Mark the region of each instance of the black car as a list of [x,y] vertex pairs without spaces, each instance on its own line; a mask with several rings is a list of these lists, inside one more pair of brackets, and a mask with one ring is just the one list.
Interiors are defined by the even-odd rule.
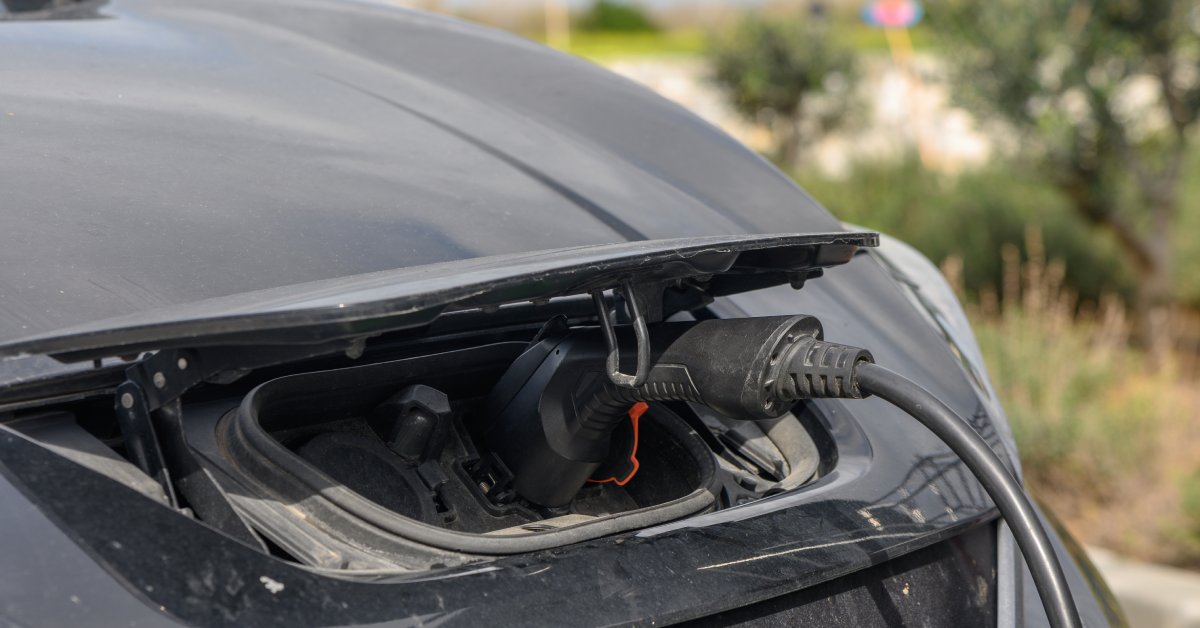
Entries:
[[1076,544],[1047,525],[1012,479],[1020,471],[1015,447],[962,310],[934,266],[902,243],[844,225],[766,161],[677,106],[589,64],[507,34],[370,0],[5,0],[0,23],[0,533],[0,614],[9,625],[522,625],[701,624],[998,626],[1121,624],[1120,612]]

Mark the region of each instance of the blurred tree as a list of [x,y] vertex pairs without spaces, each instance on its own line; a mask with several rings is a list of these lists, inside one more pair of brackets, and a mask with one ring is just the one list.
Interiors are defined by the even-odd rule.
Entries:
[[856,58],[850,50],[839,45],[832,38],[826,20],[804,16],[784,18],[747,14],[735,27],[710,41],[709,55],[715,81],[728,95],[736,109],[749,120],[764,123],[771,129],[775,142],[775,160],[793,169],[798,162],[800,149],[805,141],[838,125],[849,111],[857,73]]
[[945,45],[945,59],[955,68],[959,95],[975,110],[1006,120],[1019,133],[1021,149],[1048,175],[1083,217],[1113,232],[1139,278],[1136,304],[1145,335],[1151,333],[1154,312],[1171,300],[1173,263],[1169,243],[1177,221],[1181,170],[1200,109],[1200,11],[1195,0],[1044,0],[1032,3],[1021,0],[947,0],[930,9],[929,19]]
[[582,31],[605,32],[654,32],[659,28],[643,8],[630,2],[618,0],[596,0],[579,18],[578,27]]

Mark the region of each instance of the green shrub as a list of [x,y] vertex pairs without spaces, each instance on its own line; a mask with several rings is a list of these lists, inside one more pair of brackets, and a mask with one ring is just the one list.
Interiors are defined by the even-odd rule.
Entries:
[[[966,309],[1019,448],[1028,486],[1060,515],[1083,541],[1136,557],[1192,567],[1200,566],[1200,478],[1194,438],[1200,405],[1194,348],[1180,343],[1152,356],[1129,339],[1129,325],[1119,295],[1131,293],[1132,279],[1108,234],[1083,222],[1046,179],[1019,163],[1001,163],[953,177],[928,173],[915,159],[862,165],[840,180],[806,174],[797,177],[805,188],[843,220],[887,232],[908,241],[944,267],[952,283],[964,288]],[[1194,267],[1200,260],[1185,251],[1200,252],[1194,231],[1175,234],[1180,269]],[[1188,201],[1179,224],[1200,224],[1200,215]],[[1184,316],[1170,337],[1183,338]],[[1200,177],[1187,183],[1200,196]],[[1190,284],[1200,293],[1200,279]]]
[[618,0],[597,0],[578,18],[577,29],[588,32],[654,32],[660,30],[656,24],[643,8],[635,4]]
[[[1193,393],[1198,379],[1189,356],[1176,347],[1152,353],[1130,342],[1128,318],[1120,299],[1107,296],[1094,308],[1078,308],[1073,294],[1063,289],[1064,267],[1060,261],[1045,262],[1049,254],[1036,229],[1028,232],[1025,262],[1014,245],[1002,249],[1002,295],[984,292],[978,302],[967,301],[967,312],[1019,448],[1027,485],[1067,521],[1084,542],[1107,547],[1131,556],[1194,567],[1200,563],[1200,469],[1196,469],[1194,438],[1196,417],[1200,417],[1200,397]],[[949,263],[943,267],[953,282],[957,264]]]
[[854,85],[858,76],[858,59],[854,52],[836,38],[827,20],[801,14],[784,17],[766,17],[748,12],[738,23],[710,40],[707,54],[714,83],[722,90],[734,108],[747,120],[765,125],[771,131],[775,144],[774,159],[787,167],[795,167],[802,147],[818,135],[830,131],[844,121],[848,112],[854,108]]
[[1060,295],[1032,306],[1028,297],[1018,306],[1006,306],[1000,316],[975,316],[975,332],[987,360],[992,380],[1003,400],[1029,482],[1037,488],[1057,493],[1070,492],[1077,498],[1102,503],[1112,499],[1120,482],[1141,472],[1145,460],[1153,455],[1157,439],[1168,414],[1153,396],[1169,384],[1168,378],[1151,375],[1144,357],[1128,347],[1123,336],[1108,337],[1101,322],[1090,317],[1076,317],[1070,299]]
[[926,171],[914,157],[903,161],[859,164],[845,179],[831,179],[804,173],[797,177],[803,186],[841,220],[879,230],[910,243],[938,264],[952,256],[963,260],[962,282],[969,296],[977,296],[984,290],[1001,286],[1003,270],[999,252],[1004,245],[1015,245],[1024,253],[1026,227],[1033,226],[1043,234],[1048,258],[1062,260],[1066,266],[1065,286],[1085,301],[1097,302],[1105,292],[1127,297],[1132,294],[1133,282],[1110,236],[1083,222],[1054,188],[1018,164],[1001,164],[951,177]]

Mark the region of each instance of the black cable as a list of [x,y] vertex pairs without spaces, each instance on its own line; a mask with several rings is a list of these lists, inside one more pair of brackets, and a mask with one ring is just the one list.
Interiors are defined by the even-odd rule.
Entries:
[[[656,325],[648,340],[653,346],[651,362],[639,359],[639,371],[647,371],[644,384],[635,386],[606,383],[598,389],[576,390],[579,374],[567,369],[562,376],[552,375],[568,363],[545,360],[520,364],[534,375],[521,378],[521,382],[541,382],[537,395],[519,395],[520,389],[502,389],[506,409],[511,399],[545,400],[547,394],[586,394],[567,403],[541,403],[536,410],[518,413],[519,420],[543,422],[532,429],[509,434],[547,434],[545,408],[568,408],[572,413],[559,412],[556,425],[577,425],[573,439],[565,444],[545,438],[531,443],[528,439],[501,441],[512,449],[507,463],[514,468],[534,454],[547,461],[544,465],[528,465],[526,488],[541,498],[567,502],[595,467],[580,469],[582,459],[569,453],[593,445],[608,450],[607,437],[633,401],[686,401],[701,403],[727,416],[747,420],[778,418],[798,400],[817,398],[859,398],[874,394],[912,415],[946,443],[973,473],[1007,521],[1032,574],[1051,625],[1057,628],[1079,628],[1082,624],[1060,564],[1049,539],[1023,489],[983,439],[962,419],[932,394],[902,376],[874,364],[871,354],[863,349],[821,340],[821,324],[814,316],[797,316],[721,319]],[[579,351],[579,365],[597,359],[585,336],[560,340],[553,353]],[[610,371],[615,370],[616,333],[609,329],[605,343]],[[565,471],[547,479],[549,465]],[[542,380],[535,376],[545,368],[554,371]],[[523,492],[525,498],[538,503],[548,503]],[[572,486],[559,481],[573,473]],[[645,346],[647,331],[636,333]]]
[[923,388],[893,371],[869,362],[860,362],[855,369],[857,383],[863,393],[877,395],[914,417],[947,444],[963,461],[979,481],[1006,520],[1029,567],[1051,625],[1056,628],[1076,628],[1082,625],[1062,568],[1048,537],[1022,487],[1009,473],[1001,461],[980,435],[943,402]]

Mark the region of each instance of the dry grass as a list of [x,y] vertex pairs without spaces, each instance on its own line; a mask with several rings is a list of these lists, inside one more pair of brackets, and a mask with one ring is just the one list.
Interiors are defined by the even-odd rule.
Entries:
[[[1004,283],[999,293],[986,293],[967,307],[994,382],[1003,401],[1021,452],[1027,481],[1033,492],[1054,509],[1082,541],[1146,559],[1200,568],[1200,373],[1195,350],[1183,351],[1174,339],[1191,338],[1181,315],[1165,316],[1158,328],[1166,330],[1153,353],[1131,344],[1125,306],[1114,297],[1104,298],[1099,305],[1081,305],[1063,285],[1064,267],[1060,262],[1046,260],[1038,231],[1027,233],[1028,259],[1021,259],[1015,246],[1003,249]],[[953,283],[962,266],[951,258],[942,267]]]

